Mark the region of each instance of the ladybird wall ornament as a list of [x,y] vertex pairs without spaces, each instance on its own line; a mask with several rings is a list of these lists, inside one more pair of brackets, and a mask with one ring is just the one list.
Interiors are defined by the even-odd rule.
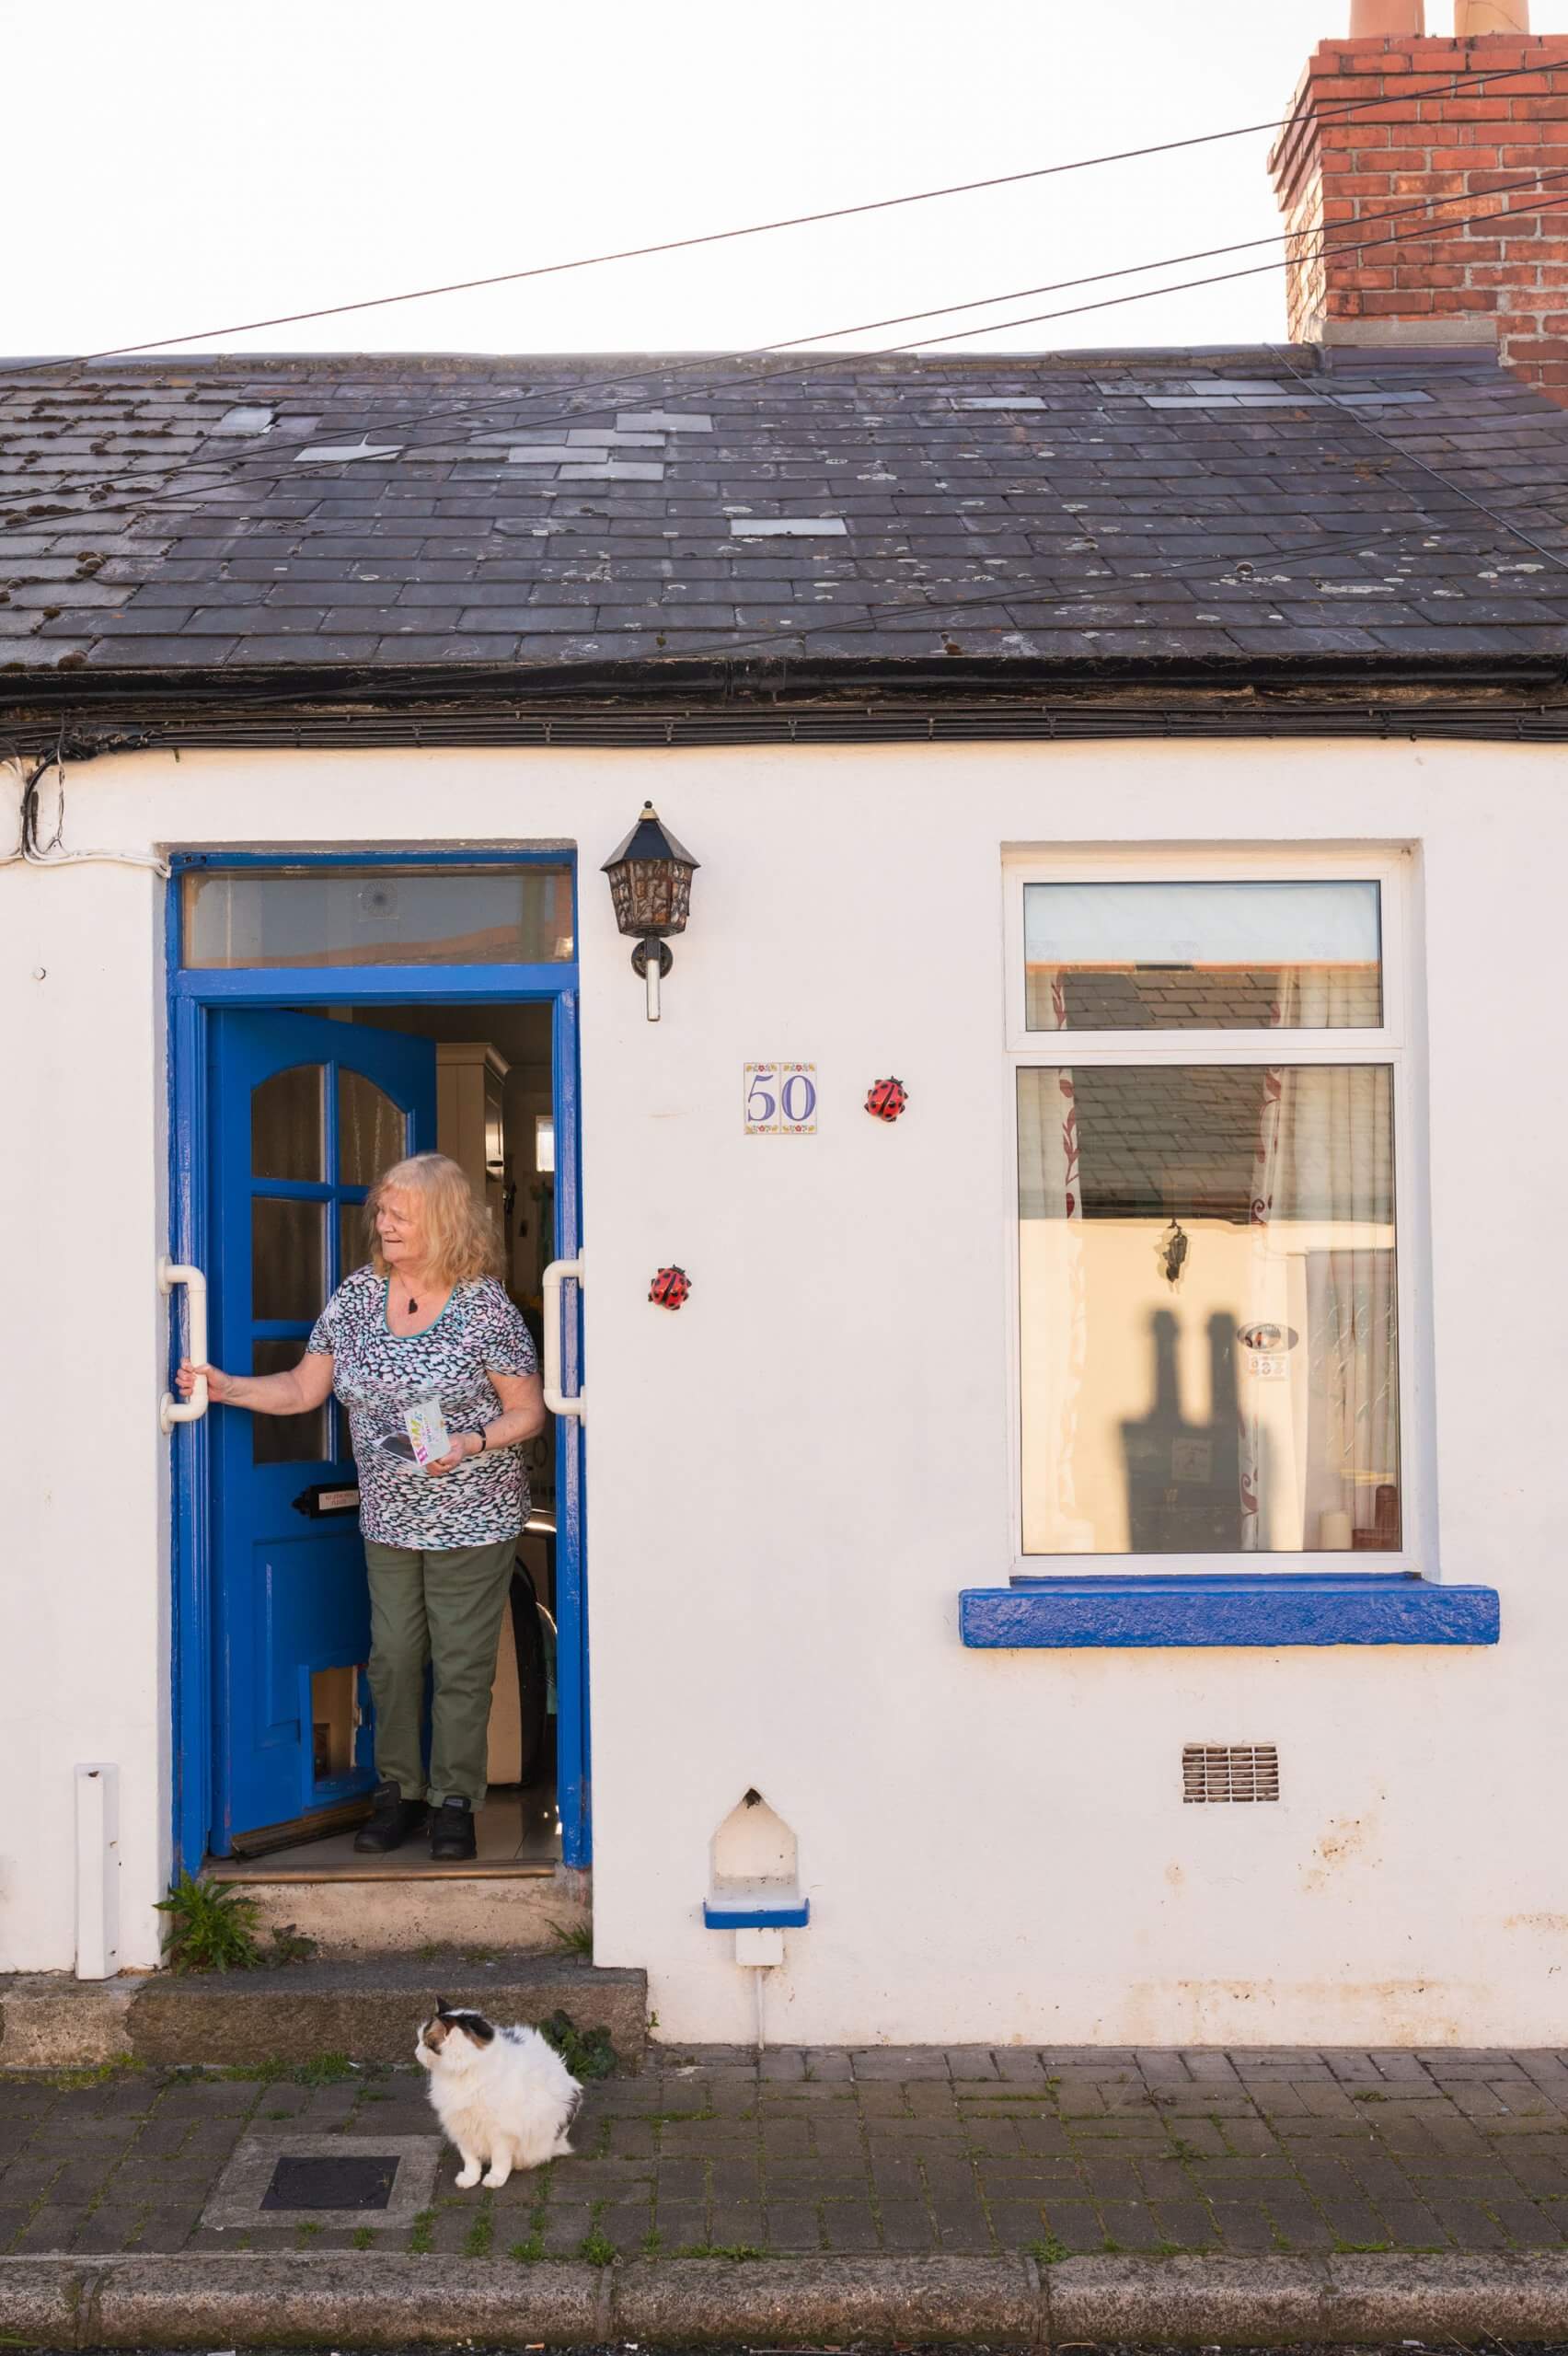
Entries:
[[864,1108],[874,1117],[887,1123],[894,1123],[907,1108],[908,1093],[903,1083],[894,1077],[876,1080],[868,1095]]
[[653,1278],[648,1297],[650,1301],[672,1311],[679,1310],[688,1298],[691,1288],[690,1280],[685,1271],[677,1265],[660,1267]]

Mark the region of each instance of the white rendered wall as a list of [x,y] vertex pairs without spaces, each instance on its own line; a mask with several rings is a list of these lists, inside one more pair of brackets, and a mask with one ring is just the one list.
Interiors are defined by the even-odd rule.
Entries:
[[[133,756],[73,773],[71,837],[135,846],[574,842],[582,848],[583,1099],[597,1956],[647,1966],[663,2037],[748,2037],[750,1996],[729,1938],[700,1926],[711,1833],[750,1785],[794,1831],[813,1916],[768,1987],[769,2033],[780,2039],[1551,2041],[1560,2038],[1568,1920],[1547,1801],[1567,1777],[1562,1409],[1568,1259],[1556,1236],[1567,1117],[1553,1050],[1568,827],[1563,755],[1542,749],[1349,744]],[[1413,843],[1418,954],[1426,968],[1432,1242],[1417,1271],[1436,1334],[1437,1383],[1422,1391],[1444,1576],[1503,1590],[1500,1648],[987,1655],[957,1643],[957,1589],[1006,1579],[1010,1561],[1009,1321],[1009,1068],[1003,1056],[999,858],[1007,843]],[[129,871],[0,873],[10,1149],[0,1159],[11,1279],[6,1411],[33,1435],[10,1486],[0,1965],[69,1968],[71,1769],[81,1757],[118,1761],[125,1865],[122,1952],[151,1961],[167,1827],[167,1450],[156,1429],[165,1314],[152,1280],[166,1218],[158,891]],[[596,869],[648,794],[703,863],[659,1027],[650,1027]],[[1284,1796],[1278,1807],[1183,1808],[1179,1749],[1192,1739],[1277,1742]],[[821,1134],[802,1140],[743,1136],[742,1063],[769,1055],[817,1063]],[[909,1115],[887,1128],[859,1110],[870,1080],[892,1072],[911,1090]],[[679,1316],[648,1306],[651,1271],[674,1259],[694,1281]]]

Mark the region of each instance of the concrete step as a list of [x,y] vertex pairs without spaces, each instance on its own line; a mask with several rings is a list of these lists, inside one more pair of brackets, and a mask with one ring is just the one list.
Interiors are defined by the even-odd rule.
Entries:
[[534,2023],[563,2010],[580,2030],[605,2027],[624,2069],[640,2069],[647,2038],[647,1982],[641,1969],[597,1967],[572,1958],[504,1951],[478,1964],[457,1951],[436,1949],[416,1957],[404,1954],[331,1958],[245,1973],[132,1976],[86,1988],[62,1975],[19,1975],[0,1981],[0,2067],[27,2068],[98,2062],[122,2052],[145,2064],[257,2066],[277,2062],[292,2069],[318,2054],[337,2053],[362,2063],[411,2061],[418,2027],[434,2010],[437,1998],[477,2008],[500,2024]]
[[557,1868],[439,1866],[426,1861],[418,1871],[358,1863],[324,1872],[269,1870],[269,1860],[248,1865],[208,1865],[202,1877],[240,1889],[259,1908],[254,1921],[260,1935],[289,1927],[317,1942],[324,1959],[384,1954],[411,1956],[435,1943],[458,1950],[482,1948],[560,1957],[565,1934],[581,1928],[589,1918],[577,1894]]

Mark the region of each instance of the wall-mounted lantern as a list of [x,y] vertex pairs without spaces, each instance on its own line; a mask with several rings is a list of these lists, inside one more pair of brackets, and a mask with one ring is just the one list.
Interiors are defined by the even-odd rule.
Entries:
[[660,983],[674,963],[665,937],[684,932],[689,913],[691,878],[699,863],[664,828],[651,803],[646,803],[637,824],[603,868],[609,879],[617,925],[622,934],[638,940],[631,960],[634,970],[646,980],[648,1020],[660,1019]]

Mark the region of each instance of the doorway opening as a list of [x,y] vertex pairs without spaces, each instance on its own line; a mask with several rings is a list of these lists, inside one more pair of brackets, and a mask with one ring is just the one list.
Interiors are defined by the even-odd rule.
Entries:
[[[525,1449],[531,1510],[520,1540],[497,1655],[489,1733],[487,1800],[477,1815],[478,1859],[459,1865],[436,1865],[418,1835],[399,1850],[369,1859],[355,1853],[352,1837],[364,1806],[358,1793],[334,1807],[330,1795],[347,1783],[363,1784],[373,1737],[364,1660],[333,1662],[311,1670],[309,1708],[312,1779],[322,1805],[288,1822],[230,1833],[231,1865],[213,1867],[219,1877],[243,1879],[252,1860],[265,1860],[266,1878],[491,1877],[526,1869],[551,1870],[562,1856],[557,1775],[559,1703],[556,1456],[553,1420]],[[433,1044],[436,1088],[434,1149],[459,1163],[502,1246],[504,1288],[526,1322],[542,1364],[542,1277],[555,1253],[555,1108],[552,1069],[552,1010],[548,1004],[406,1004],[324,1007],[315,1018]],[[343,1206],[339,1278],[369,1256],[363,1220]],[[298,1446],[274,1418],[258,1441],[282,1449]],[[330,1496],[324,1513],[352,1517],[358,1491]],[[279,1364],[294,1363],[292,1342],[276,1351]],[[353,1162],[367,1171],[378,1154],[373,1149]]]
[[532,1512],[520,1538],[495,1678],[488,1766],[495,1800],[480,1820],[478,1860],[437,1865],[418,1839],[384,1857],[356,1857],[352,1839],[376,1778],[368,1679],[368,1595],[348,1419],[338,1401],[291,1418],[200,1410],[178,1427],[174,1461],[174,1852],[177,1867],[257,1881],[548,1875],[590,1865],[582,1427],[570,1403],[582,1385],[575,872],[570,854],[543,849],[484,853],[176,852],[168,900],[171,1257],[205,1277],[209,1358],[234,1374],[264,1374],[297,1365],[326,1299],[369,1255],[363,1207],[375,1178],[404,1155],[443,1149],[464,1168],[502,1244],[503,1280],[551,1377],[561,1412],[528,1453]]

